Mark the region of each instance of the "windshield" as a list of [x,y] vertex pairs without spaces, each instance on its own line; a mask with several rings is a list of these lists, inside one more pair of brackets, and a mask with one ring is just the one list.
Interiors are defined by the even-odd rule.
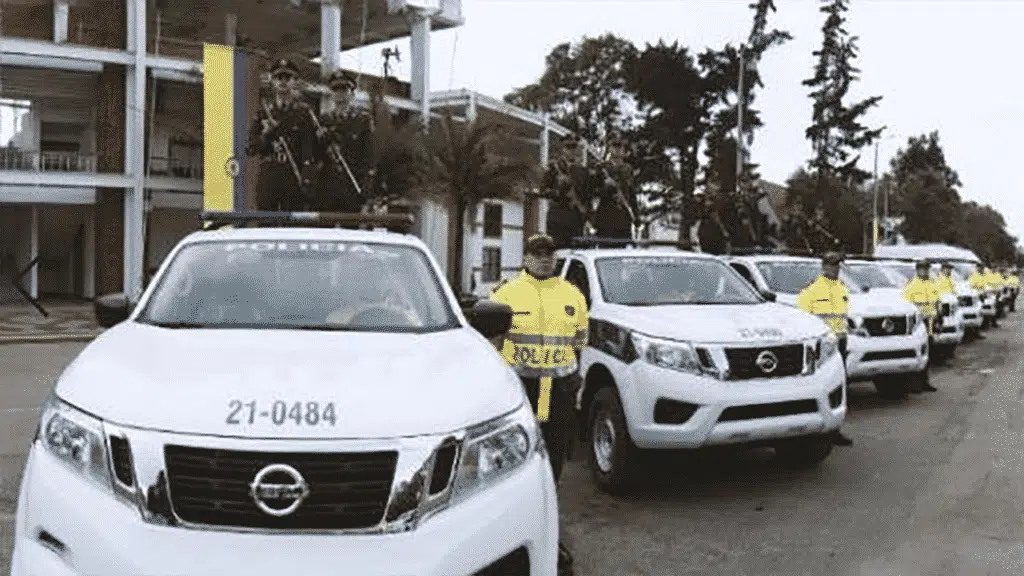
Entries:
[[764,301],[759,294],[730,267],[716,259],[679,256],[639,257],[602,257],[595,262],[603,297],[609,303],[638,306],[684,304],[756,304]]
[[[764,261],[755,263],[757,267],[770,289],[775,292],[783,294],[798,294],[818,278],[822,272],[822,266],[820,261],[806,260],[780,261]],[[860,287],[850,281],[849,276],[844,269],[840,275],[849,292],[860,293]]]
[[880,267],[876,265],[868,263],[847,263],[845,266],[846,271],[858,286],[872,289],[883,288],[896,288],[900,286],[897,282]]
[[914,263],[894,262],[884,264],[887,268],[894,271],[903,277],[904,281],[909,280],[916,275],[916,267]]
[[965,262],[952,262],[953,267],[955,271],[959,273],[962,277],[966,278],[970,278],[976,269],[976,265],[971,263]]
[[422,251],[414,247],[389,244],[327,241],[286,242],[274,241],[240,242],[215,241],[187,245],[178,252],[155,288],[138,321],[170,327],[353,330],[381,332],[427,332],[455,328],[458,324],[441,284]]

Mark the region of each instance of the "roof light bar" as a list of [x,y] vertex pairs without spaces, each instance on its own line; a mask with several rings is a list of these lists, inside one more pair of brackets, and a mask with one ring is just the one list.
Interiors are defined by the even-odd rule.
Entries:
[[395,232],[408,233],[416,223],[413,214],[393,214],[375,215],[356,213],[326,212],[282,212],[260,211],[235,212],[229,211],[202,211],[199,217],[204,229],[218,228],[226,226],[249,227],[264,227],[353,228],[373,229],[382,228]]

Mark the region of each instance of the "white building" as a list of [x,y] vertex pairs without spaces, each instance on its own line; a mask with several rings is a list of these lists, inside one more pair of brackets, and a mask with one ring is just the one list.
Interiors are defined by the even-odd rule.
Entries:
[[[551,140],[568,132],[542,117],[468,91],[431,93],[429,73],[430,32],[462,25],[461,0],[360,0],[326,0],[4,0],[0,13],[0,301],[15,298],[6,279],[27,268],[21,284],[31,295],[64,295],[90,298],[100,293],[139,290],[146,272],[155,268],[178,239],[197,228],[202,199],[202,42],[259,47],[272,52],[319,57],[324,73],[337,68],[341,50],[403,37],[411,37],[411,83],[398,83],[388,102],[415,114],[447,112],[467,119],[480,115],[498,115],[536,149],[538,162],[545,163]],[[544,229],[544,202],[490,202],[479,208],[475,224],[468,232],[464,284],[482,291],[519,267],[524,233]],[[428,203],[418,207],[418,230],[444,265],[448,260],[446,209]]]

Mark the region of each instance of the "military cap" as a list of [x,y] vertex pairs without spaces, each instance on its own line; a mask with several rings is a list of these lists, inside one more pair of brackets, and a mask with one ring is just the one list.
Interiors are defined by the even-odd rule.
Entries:
[[327,87],[332,90],[354,90],[356,87],[356,82],[351,77],[351,76],[342,70],[334,70],[328,77],[326,81]]
[[282,76],[286,76],[297,77],[299,73],[297,66],[289,59],[282,58],[275,63],[271,70],[271,76],[275,77]]
[[528,238],[524,247],[524,252],[528,254],[550,254],[554,252],[555,248],[555,244],[552,238],[545,234],[535,234]]
[[842,253],[831,251],[833,252],[828,252],[823,255],[822,259],[823,265],[837,265],[841,264],[844,259]]

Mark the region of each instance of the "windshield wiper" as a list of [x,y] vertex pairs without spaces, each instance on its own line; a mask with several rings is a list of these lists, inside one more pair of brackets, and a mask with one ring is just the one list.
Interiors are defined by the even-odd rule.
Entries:
[[282,325],[276,325],[266,326],[269,328],[273,328],[289,330],[322,331],[360,331],[360,329],[355,327],[340,325],[291,325],[286,324]]

